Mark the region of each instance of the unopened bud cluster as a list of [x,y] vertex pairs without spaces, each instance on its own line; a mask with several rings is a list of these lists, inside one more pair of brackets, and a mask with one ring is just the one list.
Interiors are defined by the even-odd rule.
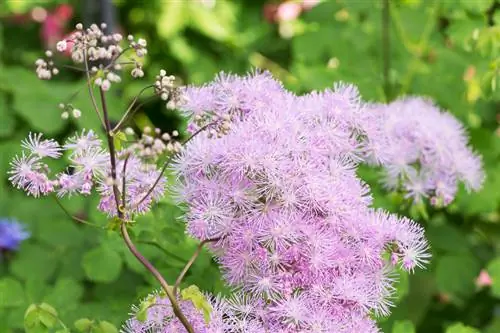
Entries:
[[[139,139],[128,148],[131,151],[135,151],[137,156],[142,158],[155,160],[166,153],[177,153],[181,151],[182,145],[177,140],[179,134],[177,130],[175,130],[170,134],[166,132],[162,132],[159,128],[152,129],[149,127],[145,127]],[[135,135],[134,131],[130,128],[127,128],[124,132],[128,135]]]
[[156,76],[156,80],[154,86],[156,96],[157,94],[164,101],[168,101],[166,104],[167,109],[173,110],[183,105],[186,101],[184,96],[181,92],[179,88],[175,86],[175,76],[171,75],[167,75],[166,70],[160,70],[160,74]]
[[58,75],[59,71],[54,65],[54,63],[52,59],[53,54],[52,51],[48,50],[45,54],[47,59],[40,58],[36,60],[35,64],[36,66],[36,73],[38,78],[43,80],[47,80],[51,79],[53,75]]
[[70,104],[59,103],[59,108],[63,110],[61,114],[61,118],[65,120],[69,119],[71,117],[70,116],[76,119],[80,118],[82,113],[80,109],[75,108]]

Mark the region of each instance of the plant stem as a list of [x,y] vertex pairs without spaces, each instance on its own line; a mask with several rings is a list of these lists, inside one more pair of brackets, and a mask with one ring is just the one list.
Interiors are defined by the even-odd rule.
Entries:
[[[163,166],[159,175],[151,187],[148,191],[137,203],[133,205],[133,209],[134,208],[138,207],[141,203],[145,201],[149,195],[153,192],[154,188],[157,186],[164,174],[168,166],[171,162],[173,159],[178,153],[175,153],[170,156],[169,157]],[[198,129],[195,133],[194,133],[185,141],[181,145],[184,146],[196,136],[214,123],[210,123]]]
[[105,229],[104,227],[97,225],[85,220],[78,217],[72,215],[64,206],[59,199],[55,196],[53,196],[54,199],[58,205],[69,218],[72,219],[77,222],[97,228],[101,229]]
[[216,239],[207,239],[200,242],[197,247],[194,253],[189,260],[176,280],[176,281],[173,288],[174,288],[174,294],[176,294],[177,290],[180,285],[186,274],[197,258],[200,254],[204,245],[210,242],[214,242],[219,240],[219,238],[214,238]]
[[127,109],[125,113],[117,125],[112,129],[113,133],[116,133],[127,119],[136,112],[138,108],[133,109],[134,106],[141,94],[148,89],[154,87],[154,85],[148,85],[139,92],[134,98],[134,99]]
[[103,119],[100,113],[93,91],[92,84],[89,72],[87,54],[86,48],[84,48],[84,59],[86,78],[87,84],[90,97],[95,111],[103,127],[104,126],[105,128],[105,124]]
[[382,19],[382,46],[383,68],[383,81],[385,97],[387,102],[391,100],[391,87],[389,75],[390,69],[390,21],[390,0],[383,0]]
[[122,220],[121,227],[121,233],[126,244],[129,249],[138,260],[142,263],[145,268],[149,270],[160,283],[171,303],[174,314],[181,322],[186,329],[188,333],[195,333],[191,325],[182,312],[178,304],[172,289],[168,284],[163,277],[155,267],[140,253],[131,240],[127,230],[126,223],[124,220],[124,215],[122,209],[120,209],[120,200],[118,187],[116,181],[116,154],[106,103],[105,96],[105,92],[100,88],[101,101],[102,105],[104,121],[110,155],[112,186],[116,204],[117,216]]
[[126,171],[128,162],[130,155],[128,153],[124,161],[122,172],[122,199],[121,197],[122,203],[122,208],[125,209],[126,207]]
[[123,213],[120,207],[120,198],[119,191],[118,187],[116,183],[116,155],[113,137],[112,136],[111,128],[106,104],[105,93],[101,87],[99,87],[100,94],[105,126],[108,145],[110,156],[111,171],[112,185],[113,192],[116,204],[117,212],[119,218],[123,220]]
[[160,283],[162,287],[165,291],[172,305],[173,311],[177,318],[178,318],[189,333],[195,333],[191,325],[186,318],[182,312],[176,300],[175,294],[173,290],[154,266],[139,252],[131,240],[128,233],[125,222],[121,224],[121,232],[124,239],[129,249],[136,258],[142,263],[144,267],[150,271],[153,275]]

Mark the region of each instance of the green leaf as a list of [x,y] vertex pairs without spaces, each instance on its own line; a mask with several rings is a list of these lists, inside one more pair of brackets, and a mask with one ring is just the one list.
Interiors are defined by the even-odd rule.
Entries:
[[87,318],[81,318],[74,322],[74,325],[76,329],[82,332],[88,332],[93,325],[94,323],[94,321]]
[[465,254],[461,255],[450,255],[444,256],[438,259],[436,271],[436,280],[437,286],[440,291],[463,297],[469,296],[475,292],[474,281],[479,272],[480,268],[478,262],[470,255]]
[[183,300],[190,300],[197,309],[202,310],[204,314],[204,318],[207,323],[209,322],[211,311],[212,313],[212,307],[198,287],[194,285],[192,285],[186,288],[181,291],[181,295]]
[[396,321],[393,326],[392,331],[392,333],[415,333],[415,328],[412,322],[408,320],[403,320],[405,321]]
[[465,326],[464,324],[460,323],[455,323],[447,328],[445,332],[446,333],[480,333],[480,331],[474,328],[469,326]]
[[500,298],[500,257],[497,257],[488,264],[487,269],[488,272],[492,279],[492,283],[491,290],[492,295],[498,298]]
[[9,277],[5,277],[7,278],[0,279],[0,308],[5,307],[10,307],[22,305],[24,303],[25,297],[24,291],[22,286],[19,281]]
[[110,322],[104,321],[100,321],[98,325],[95,330],[95,333],[118,333],[118,331],[116,327],[112,324]]
[[0,90],[0,119],[3,119],[0,123],[0,137],[9,136],[14,131],[15,127],[14,111],[10,107],[7,103],[7,99],[4,93]]
[[104,246],[100,246],[91,250],[84,255],[82,263],[86,275],[90,280],[98,282],[105,282],[103,283],[111,282],[117,279],[122,269],[122,259],[120,255],[114,251]]
[[127,137],[125,133],[121,131],[119,131],[113,135],[113,141],[116,149],[119,150],[120,150],[122,146],[122,142],[123,142],[127,141]]
[[183,29],[187,22],[190,22],[186,19],[187,17],[188,9],[185,2],[179,1],[166,1],[162,3],[161,12],[157,20],[157,30],[159,35],[165,39],[170,38],[174,36],[182,29]]
[[24,280],[37,279],[44,280],[44,281],[50,278],[56,269],[58,261],[57,260],[56,254],[45,247],[37,244],[31,244],[23,244],[21,250],[11,263],[10,268],[11,273]]
[[68,278],[60,278],[56,283],[52,290],[48,294],[44,299],[51,304],[53,304],[58,308],[75,308],[82,296],[84,291],[82,286],[76,281],[72,279]]

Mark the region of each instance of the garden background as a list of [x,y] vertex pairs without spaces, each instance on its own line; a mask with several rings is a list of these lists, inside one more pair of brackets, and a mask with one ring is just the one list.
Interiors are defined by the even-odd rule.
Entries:
[[[408,205],[398,194],[386,194],[378,184],[379,171],[362,170],[363,176],[373,187],[376,206],[410,216],[424,225],[432,248],[433,260],[427,270],[418,270],[411,277],[401,273],[396,307],[390,317],[380,319],[382,330],[387,333],[434,332],[475,332],[500,333],[500,81],[500,2],[492,0],[367,0],[295,1],[165,0],[67,1],[3,0],[0,6],[0,219],[14,219],[24,224],[31,235],[16,252],[0,251],[0,333],[23,332],[23,316],[29,304],[46,302],[58,310],[60,318],[72,328],[75,320],[86,317],[110,322],[119,327],[127,317],[131,305],[158,287],[156,282],[126,249],[117,233],[79,224],[69,219],[50,197],[36,200],[13,188],[8,181],[9,162],[30,130],[40,131],[61,141],[73,131],[97,125],[91,116],[74,121],[62,121],[57,106],[84,85],[83,76],[66,72],[49,84],[38,80],[34,72],[34,62],[43,52],[72,31],[77,22],[112,22],[117,31],[145,38],[148,42],[145,73],[150,82],[162,67],[176,76],[182,84],[208,82],[221,70],[243,74],[253,68],[267,69],[284,82],[286,87],[298,93],[328,87],[338,80],[355,83],[366,101],[389,101],[403,95],[422,95],[430,97],[462,121],[470,133],[472,145],[483,157],[487,177],[483,191],[469,195],[462,189],[454,203],[444,209]],[[169,282],[174,279],[195,250],[196,242],[186,237],[179,210],[167,198],[152,212],[138,220],[134,232],[139,248],[159,269]],[[144,104],[131,123],[135,127],[153,126],[168,131],[185,129],[185,124],[176,112],[166,110],[160,101],[144,97]],[[227,293],[215,263],[205,251],[189,272],[184,285],[196,284],[203,290],[219,293]],[[63,200],[71,213],[106,227],[106,218],[96,210],[97,198],[91,196],[86,199]],[[109,101],[111,117],[114,121],[143,86],[130,80]],[[84,112],[90,110],[89,101],[81,96],[72,103]]]

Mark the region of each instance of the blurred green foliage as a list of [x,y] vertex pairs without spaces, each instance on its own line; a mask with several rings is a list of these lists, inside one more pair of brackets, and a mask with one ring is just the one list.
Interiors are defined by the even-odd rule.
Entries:
[[[204,83],[221,70],[242,73],[254,67],[269,69],[291,89],[300,92],[327,87],[340,80],[357,84],[365,100],[388,101],[405,94],[427,95],[460,119],[470,131],[472,145],[482,154],[488,178],[481,192],[468,196],[463,189],[456,201],[446,209],[409,207],[399,196],[386,194],[378,185],[378,171],[360,170],[373,189],[376,205],[410,216],[425,225],[433,253],[431,266],[411,276],[401,274],[396,307],[391,317],[379,320],[384,332],[402,333],[421,332],[471,333],[478,332],[491,333],[500,332],[500,132],[500,2],[492,0],[390,0],[390,21],[383,20],[383,1],[346,0],[324,1],[295,20],[271,23],[265,20],[266,7],[278,2],[217,0],[212,7],[209,1],[188,0],[182,1],[153,0],[148,1],[116,0],[119,27],[125,34],[134,33],[149,40],[145,79],[143,83],[127,80],[109,102],[111,118],[116,121],[128,102],[163,67],[186,83]],[[16,218],[26,224],[33,235],[16,253],[7,254],[0,263],[0,332],[21,332],[27,319],[29,326],[64,330],[57,318],[78,331],[114,332],[111,324],[120,325],[127,316],[129,306],[158,287],[156,282],[130,254],[117,234],[105,228],[107,219],[95,209],[98,200],[94,197],[63,201],[72,213],[98,224],[96,229],[70,221],[51,198],[35,200],[10,187],[6,174],[10,159],[19,149],[19,142],[30,131],[40,131],[60,139],[78,129],[98,126],[84,89],[83,78],[78,74],[63,74],[54,82],[40,82],[33,72],[33,64],[45,46],[40,34],[43,25],[32,20],[33,9],[40,5],[50,13],[62,3],[71,4],[75,15],[64,29],[67,34],[82,17],[84,1],[23,1],[7,0],[0,3],[0,208],[0,216]],[[153,262],[171,284],[196,248],[196,242],[185,236],[180,210],[166,198],[152,213],[139,219],[132,231],[142,253]],[[216,265],[204,251],[188,274],[184,286],[195,284],[204,291],[226,292]],[[183,127],[183,121],[175,114],[166,110],[159,101],[146,104],[133,120],[132,126],[152,125],[167,130]],[[85,113],[78,122],[62,122],[57,105],[81,89],[73,104]],[[490,288],[476,286],[475,278],[485,268],[494,281]],[[384,27],[388,32],[389,47],[384,47]]]

